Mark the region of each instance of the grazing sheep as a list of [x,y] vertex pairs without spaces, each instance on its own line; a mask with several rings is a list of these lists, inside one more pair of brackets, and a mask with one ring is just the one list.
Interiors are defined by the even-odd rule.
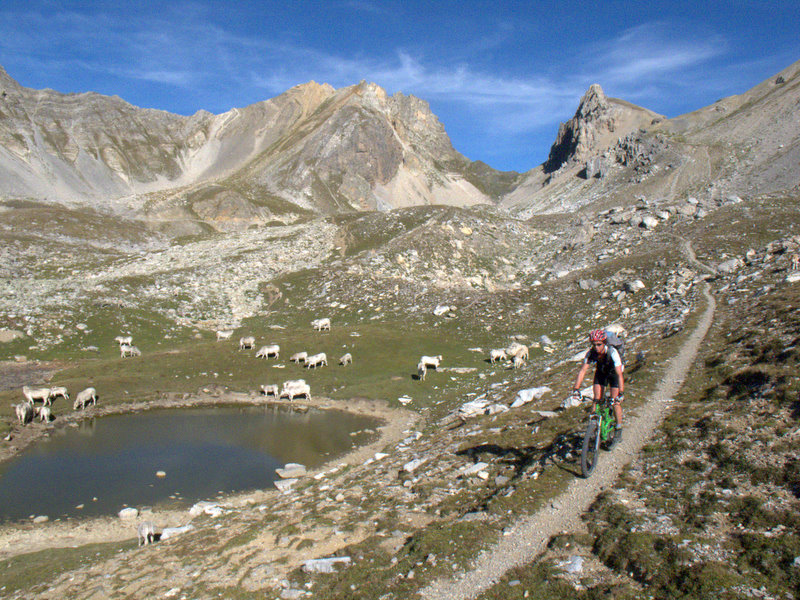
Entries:
[[256,358],[264,358],[266,359],[274,355],[275,358],[279,358],[280,346],[276,344],[263,346],[259,349],[256,354]]
[[32,406],[36,400],[41,400],[45,404],[50,403],[50,388],[31,388],[25,384],[22,389],[23,394],[26,399]]
[[15,410],[16,416],[20,424],[20,425],[24,425],[33,419],[34,413],[32,405],[27,402],[23,402],[12,406]]
[[129,345],[129,346],[133,344],[132,340],[133,340],[132,336],[118,336],[113,339],[121,346],[124,345]]
[[155,525],[150,521],[142,521],[137,528],[137,537],[139,546],[146,545],[153,542],[155,539]]
[[33,409],[35,415],[39,417],[40,422],[49,422],[52,417],[51,407],[42,405],[44,406],[38,406]]
[[302,362],[306,362],[308,357],[308,353],[306,352],[298,352],[290,357],[290,361],[300,364],[298,363]]
[[491,349],[489,357],[491,363],[502,360],[507,360],[508,357],[504,349]]
[[517,355],[516,354],[513,358],[512,365],[514,369],[520,368],[524,365],[525,361],[521,356]]
[[425,378],[427,371],[427,367],[424,362],[420,362],[417,366],[417,370],[418,378],[421,380],[425,380]]
[[230,339],[232,336],[234,332],[233,330],[217,330],[216,333],[216,339],[217,341]]
[[331,327],[331,322],[330,318],[321,318],[319,319],[315,319],[311,321],[312,328],[317,331],[321,331],[325,330],[330,331]]
[[442,359],[442,355],[435,356],[421,356],[420,363],[425,365],[427,368],[431,368],[438,369],[440,365]]
[[529,348],[525,345],[519,344],[516,348],[512,355],[512,359],[518,357],[522,358],[524,360],[529,360]]
[[67,388],[63,386],[50,387],[49,402],[51,404],[53,400],[59,396],[64,398],[68,402],[70,401],[69,394],[68,396]]
[[141,351],[135,346],[124,344],[120,346],[121,358],[130,357],[136,357],[141,356]]
[[284,382],[282,386],[282,390],[284,390],[291,386],[296,385],[306,384],[306,381],[303,379],[298,379],[296,380],[288,380]]
[[239,350],[248,349],[252,349],[255,344],[256,339],[252,336],[249,336],[240,338],[239,345]]
[[349,353],[345,353],[339,360],[339,364],[344,366],[350,364],[352,364],[352,355]]
[[328,365],[326,353],[319,353],[308,357],[306,363],[306,368],[315,368],[318,366],[326,366]]
[[76,399],[73,405],[73,410],[84,409],[87,404],[92,403],[96,405],[98,396],[94,387],[90,387],[83,390],[77,394]]
[[304,396],[311,401],[310,386],[302,380],[297,380],[299,381],[285,382],[279,397],[287,397],[289,401],[293,401],[296,396]]
[[263,383],[260,387],[263,395],[267,396],[271,395],[277,398],[279,397],[279,388],[277,384],[273,384],[263,385]]

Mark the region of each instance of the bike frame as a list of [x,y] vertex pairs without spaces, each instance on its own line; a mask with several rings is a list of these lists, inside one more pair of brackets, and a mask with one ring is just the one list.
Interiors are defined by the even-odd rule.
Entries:
[[609,397],[596,405],[595,414],[589,418],[598,422],[598,429],[601,442],[607,441],[614,432],[616,424],[616,420],[613,414],[612,403]]

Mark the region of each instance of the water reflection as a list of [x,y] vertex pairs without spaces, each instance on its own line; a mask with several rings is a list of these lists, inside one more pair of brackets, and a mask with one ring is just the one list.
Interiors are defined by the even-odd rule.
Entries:
[[[288,462],[299,462],[312,468],[369,440],[371,435],[362,431],[374,429],[377,424],[373,419],[335,411],[296,411],[280,407],[242,407],[238,406],[154,411],[84,420],[78,428],[60,429],[48,440],[31,448],[0,468],[0,519],[22,519],[36,514],[50,517],[113,514],[126,504],[139,507],[178,502],[188,503],[215,496],[220,490],[226,493],[270,487],[276,478],[275,469]],[[166,478],[156,478],[157,471],[166,471]]]

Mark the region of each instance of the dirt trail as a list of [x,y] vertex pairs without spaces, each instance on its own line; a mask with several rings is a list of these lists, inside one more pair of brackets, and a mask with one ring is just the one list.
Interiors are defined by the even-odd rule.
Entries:
[[[582,528],[581,515],[585,513],[600,492],[612,486],[624,467],[638,454],[657,428],[670,405],[671,398],[678,392],[712,323],[716,305],[708,283],[703,283],[703,292],[707,305],[695,329],[671,362],[656,390],[636,412],[635,416],[628,414],[625,426],[625,440],[611,452],[603,454],[591,479],[574,479],[566,491],[552,501],[549,507],[518,521],[507,535],[494,546],[478,555],[471,571],[456,575],[457,579],[439,580],[420,591],[421,597],[439,600],[464,600],[475,597],[498,581],[509,569],[530,563],[544,551],[550,538],[563,531],[573,531]],[[690,244],[684,240],[684,249],[690,262],[694,265],[713,271],[697,261]]]

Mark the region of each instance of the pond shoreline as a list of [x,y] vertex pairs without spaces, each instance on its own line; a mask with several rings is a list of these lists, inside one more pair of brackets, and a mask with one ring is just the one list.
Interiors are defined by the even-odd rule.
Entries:
[[[15,426],[12,439],[0,445],[0,463],[7,461],[29,445],[43,440],[56,428],[77,426],[81,421],[110,415],[127,414],[157,409],[172,409],[227,405],[272,406],[294,410],[337,410],[379,419],[378,438],[369,444],[355,448],[342,456],[334,457],[316,469],[309,471],[309,476],[341,464],[360,464],[388,445],[401,439],[407,429],[418,423],[420,416],[416,413],[400,408],[391,408],[385,401],[360,398],[341,400],[318,398],[296,402],[273,399],[254,393],[233,392],[226,390],[204,388],[195,394],[168,394],[158,399],[95,407],[60,415],[56,421],[46,426],[38,423],[21,428]],[[115,515],[105,517],[69,518],[37,523],[22,521],[0,525],[0,561],[18,555],[52,548],[77,547],[86,544],[119,541],[136,538],[136,520],[124,521]],[[281,493],[277,489],[272,488],[234,494],[214,499],[215,503],[228,506],[243,506],[267,502]],[[187,510],[153,509],[142,516],[157,521],[158,528],[183,526],[192,520]]]

